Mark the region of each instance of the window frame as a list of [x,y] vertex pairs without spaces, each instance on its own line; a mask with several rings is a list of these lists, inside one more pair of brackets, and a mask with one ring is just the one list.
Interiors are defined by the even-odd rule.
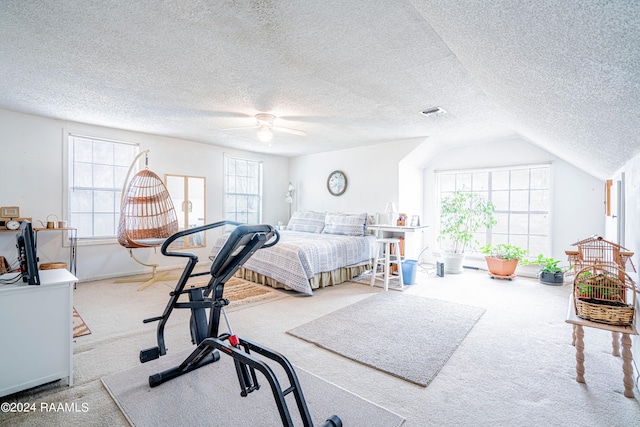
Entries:
[[[85,132],[76,132],[72,130],[64,129],[63,134],[63,162],[64,166],[63,183],[63,217],[69,219],[69,225],[74,228],[78,229],[77,245],[91,245],[110,244],[117,243],[117,223],[114,236],[80,236],[79,231],[78,224],[74,224],[71,220],[71,199],[72,184],[71,180],[73,159],[70,152],[73,142],[73,138],[80,138],[103,142],[128,145],[134,147],[134,153],[130,160],[132,162],[137,154],[140,153],[142,148],[140,143],[93,135]],[[119,218],[119,213],[120,203],[123,188],[122,183],[120,187],[112,187],[113,194],[120,197],[120,199],[116,198],[117,211],[112,212]],[[131,169],[131,174],[136,173],[139,168],[137,164]],[[95,215],[95,211],[92,206],[91,216]]]
[[[439,222],[440,203],[444,196],[453,190],[442,191],[442,179],[444,175],[456,175],[454,189],[465,189],[457,180],[459,175],[472,175],[470,192],[485,194],[489,201],[495,202],[494,195],[499,191],[505,191],[505,189],[495,189],[493,182],[493,173],[508,172],[509,176],[508,201],[512,200],[512,191],[522,191],[522,189],[516,189],[512,187],[511,176],[512,172],[527,170],[528,174],[527,198],[528,206],[526,210],[516,209],[500,209],[496,206],[495,216],[504,215],[509,217],[515,213],[527,215],[527,233],[511,232],[511,221],[506,225],[507,232],[496,232],[495,227],[479,232],[484,234],[484,240],[476,250],[468,251],[467,254],[473,256],[480,256],[479,248],[485,243],[502,243],[505,239],[497,240],[495,236],[506,236],[506,243],[524,247],[520,242],[512,242],[512,238],[526,237],[527,243],[525,249],[529,250],[532,237],[545,240],[542,251],[535,250],[536,253],[529,252],[528,257],[533,258],[537,257],[538,253],[550,253],[552,245],[552,238],[551,234],[553,211],[553,163],[539,163],[480,168],[441,170],[435,170],[437,217]],[[548,210],[531,209],[531,198],[532,190],[543,190],[547,192],[546,197]],[[546,188],[532,188],[531,173],[533,169],[547,168]],[[532,233],[531,226],[532,215],[547,215],[547,225],[545,231]],[[488,173],[487,188],[480,191],[473,188],[473,174]]]
[[[174,203],[179,224],[179,231],[183,231],[189,229],[189,219],[192,203],[190,200],[194,198],[191,196],[197,192],[190,184],[195,180],[202,180],[202,199],[202,216],[202,223],[194,225],[197,227],[206,225],[206,176],[200,176],[177,174],[164,174],[164,182]],[[169,250],[187,249],[196,248],[204,248],[207,244],[205,231],[185,236],[176,240],[169,246]],[[182,179],[182,192],[179,197],[171,193],[172,187],[169,181],[172,179]],[[183,200],[179,205],[175,200]],[[198,244],[194,243],[200,239],[202,243]]]
[[[232,221],[245,222],[244,220],[238,220],[237,218],[238,210],[235,211],[235,218],[230,218],[228,215],[228,196],[233,195],[237,197],[245,196],[248,197],[258,197],[258,217],[255,223],[261,223],[263,212],[263,187],[264,165],[263,160],[233,155],[225,153],[224,156],[223,179],[223,219]],[[258,193],[240,192],[230,192],[228,185],[229,183],[228,178],[230,174],[229,169],[229,160],[239,161],[243,161],[247,163],[256,163],[258,166]]]

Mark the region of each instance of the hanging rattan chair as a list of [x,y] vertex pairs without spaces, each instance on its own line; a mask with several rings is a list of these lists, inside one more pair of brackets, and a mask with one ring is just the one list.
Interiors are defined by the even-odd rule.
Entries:
[[116,280],[117,283],[134,282],[144,282],[137,290],[142,290],[159,280],[177,280],[177,277],[168,277],[168,272],[157,273],[158,264],[148,264],[143,262],[134,255],[133,249],[142,248],[159,248],[167,238],[179,231],[177,215],[168,191],[163,182],[155,173],[146,168],[135,174],[130,183],[126,186],[130,172],[141,155],[148,155],[148,149],[138,155],[134,160],[125,180],[125,188],[122,195],[121,210],[118,231],[118,242],[127,249],[134,260],[144,266],[153,268],[151,277]]

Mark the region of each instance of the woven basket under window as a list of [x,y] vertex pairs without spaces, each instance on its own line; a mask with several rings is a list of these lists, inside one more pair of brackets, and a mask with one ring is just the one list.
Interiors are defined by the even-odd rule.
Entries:
[[627,326],[633,323],[635,315],[635,306],[636,290],[635,283],[623,269],[609,265],[596,264],[583,268],[576,273],[574,281],[574,303],[577,316],[586,320],[617,326]]

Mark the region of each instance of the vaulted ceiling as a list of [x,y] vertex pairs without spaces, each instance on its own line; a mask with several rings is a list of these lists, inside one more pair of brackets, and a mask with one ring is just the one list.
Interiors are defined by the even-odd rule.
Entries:
[[[424,139],[426,144],[461,146],[516,137],[525,139],[604,179],[640,151],[640,7],[633,1],[540,0],[522,3],[509,0],[351,0],[294,1],[286,0],[138,0],[134,1],[72,0],[7,0],[0,2],[0,108],[61,119],[156,134],[248,150],[290,156],[395,141]],[[259,143],[254,126],[257,112],[276,115],[274,125],[306,131],[306,137],[276,130],[271,144]],[[447,113],[426,117],[420,112],[439,105]]]

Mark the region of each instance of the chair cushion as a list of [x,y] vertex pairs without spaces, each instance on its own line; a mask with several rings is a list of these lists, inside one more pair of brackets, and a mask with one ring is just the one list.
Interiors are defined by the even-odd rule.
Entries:
[[145,239],[141,239],[135,240],[135,244],[136,243],[147,246],[161,246],[164,242],[164,241],[168,239],[164,238],[143,238]]

